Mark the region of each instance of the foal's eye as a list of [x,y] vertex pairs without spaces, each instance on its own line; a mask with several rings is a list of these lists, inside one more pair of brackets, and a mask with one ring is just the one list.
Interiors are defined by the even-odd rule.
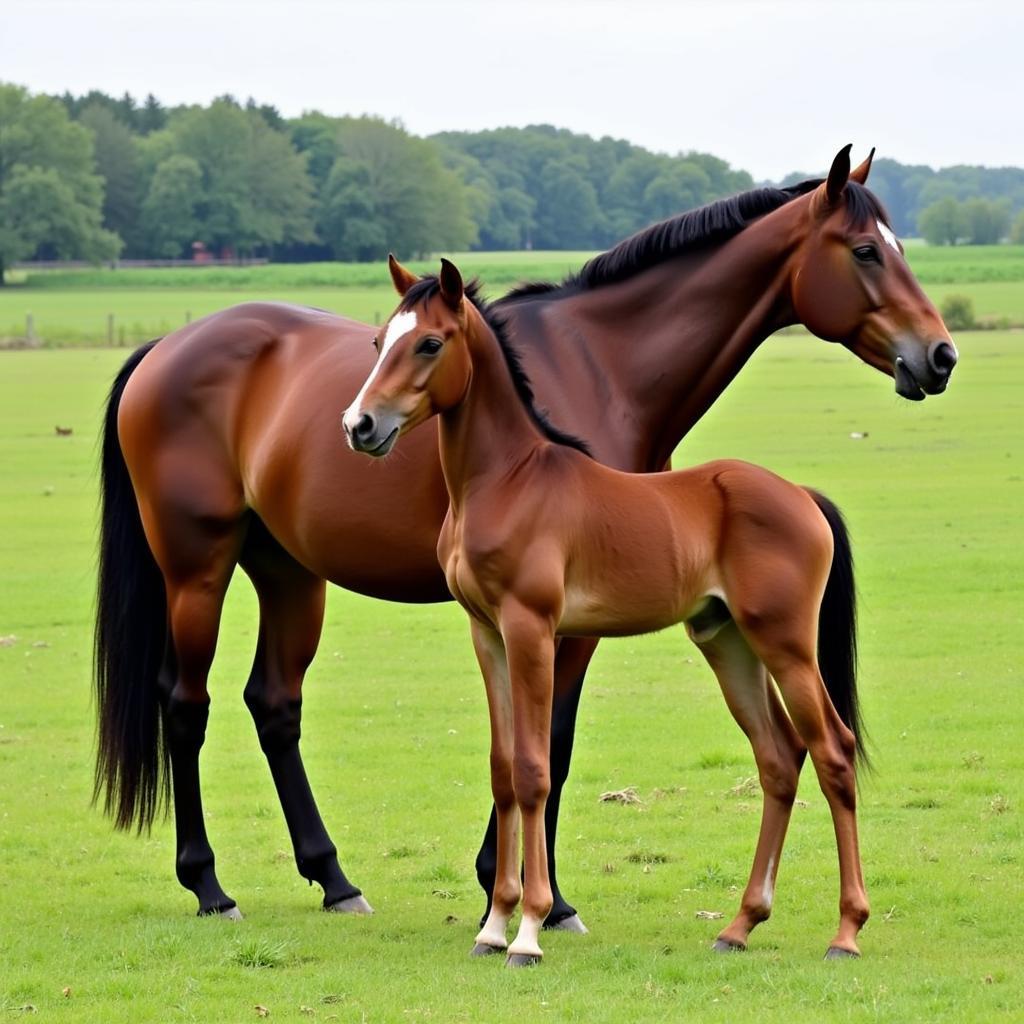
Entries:
[[863,245],[852,250],[855,258],[864,263],[881,263],[881,259],[877,248],[873,245]]
[[442,343],[438,338],[428,337],[421,340],[416,347],[415,351],[417,355],[433,356],[439,353],[442,347]]

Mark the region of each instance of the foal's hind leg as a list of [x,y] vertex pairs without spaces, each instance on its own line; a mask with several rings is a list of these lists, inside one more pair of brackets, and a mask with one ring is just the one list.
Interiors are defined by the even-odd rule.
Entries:
[[310,788],[299,749],[301,725],[301,689],[305,671],[315,654],[321,633],[326,584],[290,557],[258,521],[253,521],[240,562],[256,588],[260,605],[260,625],[257,652],[244,695],[275,784],[292,841],[297,867],[303,877],[322,886],[324,910],[365,913],[373,912],[360,890],[350,883],[340,868],[336,848],[327,833]]
[[815,655],[813,614],[795,608],[790,614],[771,620],[757,616],[746,620],[738,615],[739,625],[777,683],[792,721],[801,739],[806,745],[833,817],[840,869],[840,924],[826,957],[858,956],[857,934],[869,916],[869,907],[861,870],[856,823],[855,737],[839,717],[829,698],[819,671]]
[[697,644],[718,677],[727,705],[751,744],[757,765],[763,796],[763,809],[759,836],[750,876],[738,914],[718,936],[713,948],[720,952],[745,949],[750,931],[770,916],[778,868],[797,788],[800,770],[806,751],[784,711],[762,664],[739,632],[734,622],[729,621],[713,638]]

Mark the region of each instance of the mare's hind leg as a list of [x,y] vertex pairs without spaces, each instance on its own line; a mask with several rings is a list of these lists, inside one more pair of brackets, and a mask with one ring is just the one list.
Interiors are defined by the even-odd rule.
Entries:
[[800,770],[806,751],[784,711],[763,666],[731,620],[709,640],[697,644],[716,674],[729,709],[751,743],[758,769],[763,796],[763,809],[759,836],[749,880],[737,915],[719,935],[713,947],[720,952],[745,949],[750,931],[770,916],[780,858],[795,798]]
[[260,521],[254,519],[240,561],[258,593],[260,608],[260,625],[257,652],[244,695],[272,775],[292,841],[297,868],[304,879],[320,884],[324,893],[323,905],[325,910],[364,913],[373,912],[360,891],[348,881],[338,862],[337,851],[326,830],[311,791],[299,749],[301,726],[301,690],[304,674],[318,647],[324,613],[325,583],[292,559],[268,533]]
[[181,884],[197,895],[199,916],[218,913],[226,917],[241,918],[234,901],[224,892],[215,874],[213,851],[207,838],[200,792],[199,755],[204,741],[209,712],[208,675],[214,654],[223,600],[234,567],[243,529],[238,521],[201,520],[183,515],[161,524],[160,542],[153,546],[164,575],[167,594],[170,640],[159,682],[162,703],[165,740],[170,756],[176,833],[176,873]]
[[[551,742],[551,790],[545,810],[545,824],[549,875],[553,898],[552,908],[545,921],[544,928],[562,930],[585,934],[587,930],[576,910],[561,894],[556,877],[556,844],[561,795],[568,776],[573,747],[577,713],[586,671],[597,645],[597,640],[588,638],[562,638],[559,642],[555,660]],[[486,920],[491,908],[491,897],[496,873],[497,815],[493,806],[484,840],[476,860],[476,870],[479,883],[487,895],[487,904],[481,923]]]

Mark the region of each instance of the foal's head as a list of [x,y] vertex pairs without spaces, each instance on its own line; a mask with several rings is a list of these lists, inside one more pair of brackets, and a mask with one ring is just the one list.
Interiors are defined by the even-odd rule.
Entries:
[[419,279],[391,256],[388,261],[392,279],[402,301],[373,341],[378,354],[377,362],[356,398],[343,416],[343,425],[351,448],[378,458],[389,453],[400,435],[432,416],[459,403],[467,391],[472,371],[466,336],[474,319],[481,317],[471,302],[465,302],[465,289],[458,268],[442,258],[440,275]]
[[818,337],[842,343],[867,363],[895,377],[897,394],[914,401],[944,391],[959,355],[937,310],[924,294],[910,270],[880,202],[865,187],[872,156],[851,172],[848,145],[836,155],[828,177],[810,196],[808,231],[798,250],[792,279],[792,296],[797,317]]

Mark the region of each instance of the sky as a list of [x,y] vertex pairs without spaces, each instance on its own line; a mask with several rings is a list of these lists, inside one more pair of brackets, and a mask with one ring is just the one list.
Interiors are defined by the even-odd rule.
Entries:
[[224,92],[272,104],[288,117],[314,108],[333,115],[367,113],[398,120],[414,134],[546,123],[599,137],[607,134],[662,152],[709,151],[760,180],[824,171],[838,148],[852,141],[855,161],[876,145],[879,156],[939,167],[953,164],[1024,165],[1024,2],[921,0],[542,0],[497,3],[486,0],[176,0],[4,0],[0,26],[0,79],[40,92],[154,93],[164,104],[205,103]]

